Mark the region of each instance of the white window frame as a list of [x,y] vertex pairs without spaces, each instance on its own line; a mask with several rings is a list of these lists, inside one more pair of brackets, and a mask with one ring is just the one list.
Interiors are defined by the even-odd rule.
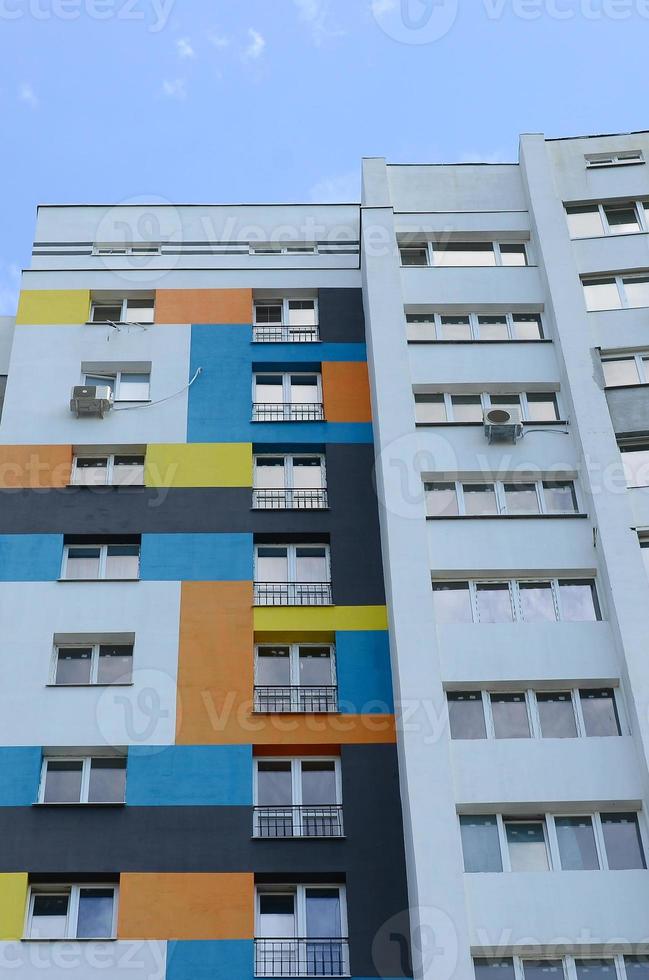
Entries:
[[[557,870],[556,857],[551,846],[547,815],[543,813],[532,814],[528,816],[504,814],[498,813],[496,817],[501,848],[502,873],[516,874],[537,873],[545,873]],[[506,826],[507,822],[542,822],[544,838],[548,867],[544,872],[516,872],[512,870],[509,848],[506,832]]]
[[92,299],[91,304],[90,315],[88,323],[93,324],[103,324],[113,322],[104,320],[94,320],[94,314],[95,308],[100,306],[121,305],[121,313],[119,318],[116,322],[120,324],[131,325],[152,325],[154,321],[155,311],[155,296],[151,297],[151,304],[152,316],[151,320],[145,320],[139,321],[128,317],[128,305],[133,300],[148,300],[150,297],[118,297],[113,300],[100,300]]
[[[522,343],[539,343],[548,339],[546,332],[543,314],[537,311],[531,311],[527,314],[518,312],[503,311],[497,312],[484,312],[477,311],[468,313],[459,313],[435,312],[428,314],[410,314],[406,312],[406,321],[408,316],[430,316],[429,322],[434,326],[434,336],[422,342],[464,343],[484,343],[488,344],[513,342]],[[505,318],[507,327],[508,337],[502,340],[485,340],[480,337],[480,330],[479,317],[496,316]],[[442,318],[455,316],[469,319],[470,339],[464,340],[444,339]],[[515,316],[528,315],[538,317],[541,331],[541,337],[531,340],[518,338],[516,334],[516,323]],[[424,324],[412,324],[407,322],[407,326],[424,326]],[[409,339],[409,343],[418,342],[413,339]]]
[[[90,541],[82,544],[64,544],[63,561],[61,573],[61,580],[79,582],[102,581],[139,581],[139,576],[141,557],[141,543],[138,547],[139,549],[138,560],[138,575],[137,579],[127,578],[106,578],[107,549],[113,545],[119,546],[124,543],[116,541],[111,543],[101,544]],[[74,548],[79,547],[99,548],[100,550],[98,574],[96,579],[85,579],[67,578],[68,553],[70,548]]]
[[[530,242],[526,241],[505,239],[493,240],[487,242],[454,238],[447,241],[430,240],[419,242],[398,242],[400,258],[400,263],[403,268],[417,268],[418,266],[412,266],[404,265],[402,258],[402,251],[408,249],[427,250],[427,265],[419,267],[438,268],[492,268],[496,267],[519,268],[528,267],[533,264],[530,258]],[[436,252],[444,252],[446,245],[460,245],[469,246],[487,244],[491,246],[495,261],[493,266],[480,264],[463,266],[448,266],[435,260]],[[523,265],[510,265],[503,262],[501,250],[502,245],[514,245],[522,247],[525,261]]]
[[[38,798],[38,803],[50,806],[63,806],[86,805],[95,806],[103,804],[90,804],[88,800],[92,762],[97,759],[123,759],[126,764],[126,757],[117,755],[112,756],[98,755],[75,755],[71,756],[45,755],[42,761]],[[44,804],[48,766],[49,762],[82,762],[82,768],[80,794],[79,800],[69,802]],[[125,803],[125,800],[109,801],[102,805],[119,805]]]
[[[617,355],[609,353],[601,357],[602,365],[611,361],[634,361],[638,380],[634,384],[643,385],[649,384],[649,350],[645,350],[641,352],[625,353]],[[633,387],[634,383],[627,385],[608,385],[605,380],[605,388],[629,387]]]
[[[346,892],[346,885],[336,882],[328,884],[317,883],[311,884],[288,884],[279,886],[267,885],[257,885],[255,889],[255,939],[265,939],[260,935],[261,927],[260,896],[264,894],[278,894],[285,895],[290,894],[295,896],[295,918],[296,934],[295,939],[305,939],[317,942],[318,937],[309,937],[306,933],[306,890],[325,890],[338,889],[339,894],[341,918],[341,937],[323,937],[339,939],[343,942],[348,941],[348,930]],[[271,939],[280,937],[267,937]],[[347,970],[344,975],[349,975]]]
[[[76,475],[78,471],[77,461],[90,458],[93,459],[106,459],[107,463],[106,468],[106,482],[101,484],[91,484],[88,486],[144,486],[144,470],[146,453],[131,453],[124,451],[125,452],[105,453],[100,452],[94,453],[75,453],[73,458],[72,477],[72,481],[71,485],[78,486],[86,486],[86,484],[76,481]],[[143,477],[141,483],[119,484],[114,483],[115,456],[142,456]]]
[[[502,392],[502,397],[518,397],[522,421],[526,424],[538,425],[549,424],[560,424],[565,422],[563,414],[559,391],[549,389],[543,391],[517,392]],[[498,398],[500,393],[494,392],[415,392],[415,403],[419,396],[435,395],[443,397],[446,416],[446,421],[436,422],[417,422],[418,425],[446,425],[450,424],[461,425],[481,425],[483,421],[469,422],[461,420],[457,422],[454,418],[452,397],[462,397],[467,396],[480,398],[483,413],[490,410],[492,406],[491,397]],[[544,422],[537,422],[529,419],[529,410],[528,395],[552,395],[555,399],[557,407],[558,418]]]
[[[252,398],[253,406],[257,404],[266,404],[277,405],[278,410],[282,405],[287,406],[306,404],[315,406],[323,404],[322,376],[321,371],[290,371],[256,370],[253,375],[252,386]],[[282,402],[270,403],[259,402],[256,397],[257,379],[259,375],[281,376],[282,380]],[[304,403],[300,402],[292,402],[291,397],[292,386],[291,381],[291,377],[315,377],[317,381],[317,401]],[[324,417],[318,421],[324,421]],[[263,418],[259,421],[266,421]]]
[[287,255],[293,254],[300,255],[317,255],[319,251],[318,242],[306,242],[288,241],[286,242],[249,243],[249,254],[258,256]]
[[620,302],[619,306],[611,307],[595,310],[589,310],[586,301],[586,296],[584,290],[584,299],[588,313],[595,313],[631,309],[645,309],[649,308],[649,303],[645,306],[634,306],[629,303],[625,287],[625,280],[641,279],[645,279],[649,278],[649,270],[631,274],[627,274],[609,273],[611,274],[586,275],[581,277],[582,287],[590,285],[594,285],[614,279]]
[[[131,681],[114,684],[106,684],[98,682],[99,654],[101,646],[118,645],[131,647],[131,659],[133,663],[135,652],[135,643],[129,638],[123,641],[109,641],[89,639],[86,643],[78,637],[72,642],[57,641],[54,643],[49,685],[58,688],[72,688],[80,686],[88,687],[93,686],[101,687],[132,686],[133,682],[131,673]],[[88,649],[92,649],[91,656],[90,681],[86,684],[60,684],[56,681],[60,649]]]
[[468,582],[474,626],[480,624],[478,597],[478,585],[508,585],[510,600],[512,607],[512,623],[522,623],[528,625],[539,625],[537,624],[527,624],[523,618],[520,597],[519,584],[550,584],[555,612],[556,622],[573,622],[573,620],[564,620],[562,613],[559,582],[580,581],[587,581],[594,589],[596,601],[596,609],[599,613],[599,618],[593,621],[599,622],[606,621],[597,584],[596,579],[587,575],[581,576],[567,576],[523,577],[514,579],[506,578],[484,578],[466,579],[459,576],[455,578],[433,579],[433,586],[449,581],[456,582]]
[[640,150],[631,150],[611,153],[603,153],[585,154],[586,169],[594,169],[615,166],[625,166],[644,163],[644,153]]
[[[255,758],[253,797],[253,806],[269,806],[259,803],[258,792],[258,767],[260,762],[291,762],[291,790],[292,802],[288,804],[278,804],[277,809],[303,805],[302,794],[302,762],[319,762],[334,763],[335,783],[335,799],[328,803],[319,805],[326,806],[342,806],[342,781],[340,761],[340,757],[334,756],[300,756],[296,757],[278,756],[261,756]],[[314,804],[312,808],[317,809],[318,804]]]
[[[253,301],[253,326],[264,327],[277,327],[281,326],[299,328],[290,323],[290,311],[289,306],[290,302],[306,302],[313,303],[314,313],[314,321],[313,328],[316,329],[319,324],[319,314],[318,301],[317,297],[283,296],[285,297],[267,298],[269,299],[257,298]],[[282,310],[282,318],[280,323],[276,324],[259,323],[257,320],[257,307],[275,305],[281,306]]]
[[152,243],[124,244],[102,244],[94,243],[92,251],[93,256],[157,256],[161,254],[161,244]]
[[[89,377],[101,380],[114,381],[114,402],[122,401],[132,403],[140,403],[145,404],[150,402],[151,370],[147,371],[138,371],[127,369],[121,369],[114,372],[97,372],[87,371],[83,372],[82,381],[82,385],[87,385]],[[134,399],[130,398],[122,398],[120,391],[122,375],[131,375],[134,374],[148,377],[149,392],[147,398]]]
[[253,461],[253,490],[264,490],[256,484],[257,470],[257,464],[259,460],[268,459],[275,459],[282,458],[284,461],[284,487],[279,489],[291,490],[303,488],[296,488],[294,484],[294,461],[301,459],[319,459],[322,482],[322,490],[327,490],[325,454],[320,452],[308,453],[279,453],[260,452],[254,454]]
[[[428,492],[428,486],[438,484],[454,484],[458,511],[458,517],[471,517],[476,515],[467,515],[464,492],[464,488],[472,485],[493,486],[496,503],[497,513],[492,515],[484,515],[485,518],[507,516],[532,518],[540,516],[562,517],[576,517],[582,514],[581,506],[576,483],[574,479],[557,477],[552,479],[547,478],[524,480],[495,480],[487,478],[483,481],[475,480],[424,480],[424,493]],[[507,509],[507,492],[504,487],[518,484],[529,486],[534,485],[539,509],[538,513],[521,514],[517,512],[513,515],[509,515]],[[570,512],[556,512],[548,510],[544,491],[546,483],[563,483],[571,485],[577,502],[577,510]],[[445,515],[438,516],[434,515],[427,518],[441,520],[450,519]]]
[[59,939],[39,940],[33,941],[62,942],[77,941],[76,933],[78,922],[80,895],[81,890],[89,890],[96,889],[113,891],[113,917],[111,933],[110,937],[95,937],[91,940],[82,939],[78,941],[103,941],[116,938],[119,897],[119,884],[112,882],[106,883],[98,882],[84,883],[78,884],[42,885],[36,884],[30,885],[26,913],[24,940],[31,940],[31,933],[33,917],[34,899],[38,896],[45,894],[68,896],[68,905],[65,936]]
[[338,684],[336,664],[336,652],[334,643],[320,643],[298,642],[294,643],[274,642],[261,642],[254,645],[254,686],[269,686],[258,682],[258,652],[260,648],[269,647],[289,647],[289,685],[277,685],[281,688],[285,686],[308,689],[314,685],[301,685],[299,667],[300,657],[299,653],[300,649],[312,648],[317,649],[327,647],[330,652],[331,679],[330,685],[337,688]]
[[[579,208],[590,208],[594,211],[598,211],[603,231],[598,235],[570,235],[572,241],[579,240],[604,237],[622,237],[626,235],[632,235],[645,233],[649,232],[649,217],[645,205],[649,208],[649,202],[642,199],[630,199],[625,201],[613,202],[588,202],[581,204],[565,204],[567,218],[569,218],[568,209],[572,207]],[[639,226],[637,231],[619,233],[612,231],[605,208],[616,208],[626,207],[633,208]]]
[[[258,549],[269,547],[283,548],[287,549],[287,584],[300,583],[296,577],[297,571],[297,548],[323,548],[325,551],[325,556],[327,578],[325,581],[331,584],[331,575],[330,548],[329,544],[306,542],[301,542],[297,544],[287,544],[283,542],[275,542],[271,543],[255,544],[255,581],[260,581],[257,576],[257,569]],[[315,644],[319,646],[324,644]]]
[[474,959],[481,960],[508,960],[512,961],[515,980],[527,980],[524,968],[527,961],[535,961],[540,958],[546,960],[554,961],[561,964],[562,972],[562,980],[578,980],[578,975],[576,967],[576,961],[601,960],[612,963],[615,971],[615,980],[627,980],[628,976],[625,967],[625,954],[608,952],[602,955],[585,954],[581,955],[555,955],[550,952],[546,955],[535,957],[531,955],[522,957],[518,955],[488,956],[475,956]]

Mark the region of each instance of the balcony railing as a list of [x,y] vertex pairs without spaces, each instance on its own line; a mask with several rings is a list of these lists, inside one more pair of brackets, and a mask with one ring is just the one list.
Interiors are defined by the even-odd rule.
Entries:
[[256,685],[254,689],[254,711],[261,713],[334,713],[338,711],[338,690],[336,686],[278,686]]
[[332,604],[332,591],[330,582],[314,583],[286,582],[256,582],[254,584],[254,604],[260,606],[319,606]]
[[326,489],[303,489],[286,488],[282,489],[253,489],[253,508],[260,509],[326,509],[328,505],[328,498]]
[[259,806],[254,808],[254,836],[258,838],[271,839],[294,838],[339,838],[343,836],[342,805],[332,805],[270,807]]
[[254,324],[253,329],[253,341],[257,343],[296,342],[300,343],[318,342],[320,338],[318,325],[293,326],[277,324]]
[[269,403],[255,402],[253,405],[252,422],[288,422],[293,421],[304,422],[324,420],[324,405],[318,402],[296,403]]
[[348,940],[339,938],[296,939],[255,939],[255,977],[343,977],[349,975],[349,955]]

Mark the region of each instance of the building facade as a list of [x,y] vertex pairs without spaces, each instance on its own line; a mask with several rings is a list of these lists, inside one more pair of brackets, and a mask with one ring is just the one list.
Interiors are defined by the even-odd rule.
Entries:
[[15,320],[0,319],[0,606],[7,650],[0,666],[0,965],[17,976],[116,980],[132,969],[147,980],[250,980],[254,977],[350,977],[360,980],[648,980],[649,976],[649,672],[646,665],[649,533],[649,134],[562,139],[523,135],[518,164],[407,166],[364,160],[362,205],[42,207]]

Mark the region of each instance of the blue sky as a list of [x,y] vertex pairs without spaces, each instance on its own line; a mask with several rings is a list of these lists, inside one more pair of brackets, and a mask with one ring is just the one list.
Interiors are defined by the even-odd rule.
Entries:
[[646,76],[649,0],[205,0],[0,0],[0,106],[3,123],[4,200],[0,236],[0,314],[13,312],[20,270],[28,264],[37,203],[112,202],[145,197],[181,202],[357,200],[361,156],[382,155],[395,162],[516,160],[518,133],[533,131],[555,136],[648,129]]

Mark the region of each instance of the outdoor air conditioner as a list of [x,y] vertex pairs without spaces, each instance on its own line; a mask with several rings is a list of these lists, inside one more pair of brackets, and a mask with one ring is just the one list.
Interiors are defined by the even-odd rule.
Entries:
[[105,413],[111,409],[113,401],[113,392],[109,385],[95,386],[73,386],[69,409],[79,417],[83,415],[103,417]]
[[508,441],[515,442],[522,435],[523,429],[519,408],[502,408],[494,407],[484,412],[483,416],[484,432],[489,443],[500,441]]

